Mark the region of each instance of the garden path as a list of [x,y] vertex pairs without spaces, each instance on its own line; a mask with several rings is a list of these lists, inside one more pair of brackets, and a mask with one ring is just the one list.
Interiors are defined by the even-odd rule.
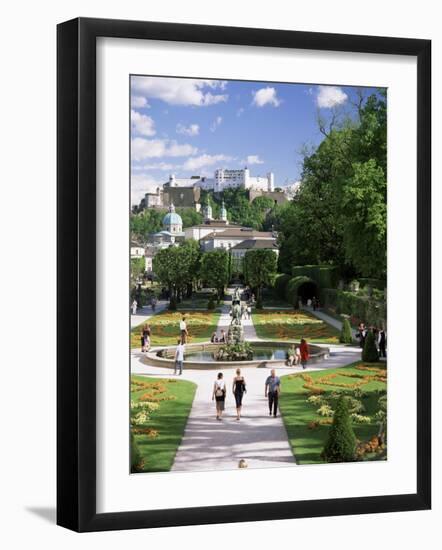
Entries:
[[155,314],[153,313],[150,306],[146,306],[142,308],[138,308],[137,314],[133,315],[131,313],[131,328],[135,327],[145,322],[154,315],[166,309],[167,305],[168,305],[168,301],[164,300],[159,300],[156,306]]
[[[247,392],[244,397],[241,421],[236,420],[235,400],[231,390],[234,373],[233,369],[225,370],[224,374],[227,390],[226,408],[222,422],[215,421],[215,405],[212,399],[213,384],[217,374],[217,370],[197,370],[185,369],[181,378],[197,383],[197,389],[182,441],[177,453],[172,467],[172,471],[195,471],[237,469],[240,458],[245,460],[250,468],[278,467],[294,465],[295,461],[289,443],[285,427],[281,417],[270,417],[264,391],[265,381],[270,372],[269,368],[250,367],[241,369],[247,383]],[[360,358],[360,350],[352,347],[330,346],[330,357],[326,362],[310,366],[307,371],[330,369],[345,365]],[[170,369],[150,366],[141,361],[142,354],[138,351],[133,351],[131,370],[133,374],[160,377],[175,377]],[[230,321],[228,300],[223,304],[218,330],[222,328],[227,332]],[[258,340],[252,320],[244,322],[246,340]],[[276,369],[278,376],[299,371],[299,368],[281,367]]]

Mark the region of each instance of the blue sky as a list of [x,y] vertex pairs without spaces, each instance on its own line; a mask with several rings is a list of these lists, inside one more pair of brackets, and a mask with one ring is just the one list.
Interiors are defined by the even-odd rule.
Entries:
[[[131,151],[132,163],[131,176],[132,204],[138,203],[144,194],[167,181],[170,173],[175,173],[177,177],[189,177],[193,175],[212,175],[216,168],[241,168],[248,165],[252,176],[264,175],[271,170],[275,175],[275,186],[284,186],[300,179],[302,157],[300,152],[304,146],[315,147],[324,137],[318,130],[317,116],[329,119],[334,109],[353,116],[356,109],[352,103],[357,98],[357,89],[350,87],[276,83],[131,76]],[[370,95],[375,89],[364,88],[364,96]]]

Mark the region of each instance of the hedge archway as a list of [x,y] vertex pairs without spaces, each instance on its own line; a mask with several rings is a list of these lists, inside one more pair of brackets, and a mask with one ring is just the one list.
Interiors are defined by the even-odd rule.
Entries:
[[313,298],[314,296],[318,297],[318,286],[316,282],[309,277],[305,276],[298,276],[291,278],[287,286],[287,290],[286,297],[289,302],[295,306],[297,306],[300,298],[304,304],[309,298]]

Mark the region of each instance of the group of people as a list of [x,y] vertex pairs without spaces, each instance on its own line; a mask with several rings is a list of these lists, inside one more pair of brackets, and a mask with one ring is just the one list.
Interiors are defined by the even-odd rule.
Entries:
[[[281,390],[281,385],[280,378],[276,375],[276,371],[272,368],[270,376],[267,377],[265,383],[265,396],[268,400],[269,415],[277,418],[279,397]],[[219,372],[213,386],[212,399],[216,405],[216,420],[221,421],[225,408],[225,404],[227,392],[227,388],[224,379],[223,373]],[[232,383],[232,392],[235,398],[236,414],[236,419],[238,422],[241,418],[242,404],[244,394],[247,393],[246,381],[239,368],[238,368]]]
[[319,307],[320,306],[319,301],[314,295],[313,298],[308,298],[307,301],[307,305],[308,307],[313,309],[313,311],[316,311]]
[[226,333],[224,329],[221,329],[221,333],[219,337],[217,331],[214,331],[212,334],[211,339],[211,343],[227,343],[227,337]]
[[374,326],[367,327],[362,321],[358,326],[356,333],[356,338],[358,339],[360,347],[364,348],[366,338],[368,333],[371,332],[374,336],[374,340],[379,353],[380,357],[386,358],[386,352],[387,344],[386,331],[382,328],[378,328]]
[[287,355],[287,365],[292,367],[300,365],[305,369],[307,362],[309,358],[309,350],[308,345],[305,339],[301,337],[301,341],[299,347],[294,344],[289,348]]

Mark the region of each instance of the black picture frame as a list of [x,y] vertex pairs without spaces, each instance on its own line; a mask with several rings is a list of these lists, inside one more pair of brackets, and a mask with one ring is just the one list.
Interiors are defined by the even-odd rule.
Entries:
[[[332,34],[246,28],[99,19],[79,18],[59,24],[57,30],[57,142],[58,219],[57,302],[58,344],[57,365],[57,524],[79,532],[249,521],[417,510],[431,508],[431,279],[431,40]],[[202,507],[196,508],[152,510],[97,514],[96,509],[96,308],[96,41],[97,37],[108,37],[206,43],[413,56],[417,58],[417,322],[416,341],[425,342],[417,355],[417,493],[366,497]]]

